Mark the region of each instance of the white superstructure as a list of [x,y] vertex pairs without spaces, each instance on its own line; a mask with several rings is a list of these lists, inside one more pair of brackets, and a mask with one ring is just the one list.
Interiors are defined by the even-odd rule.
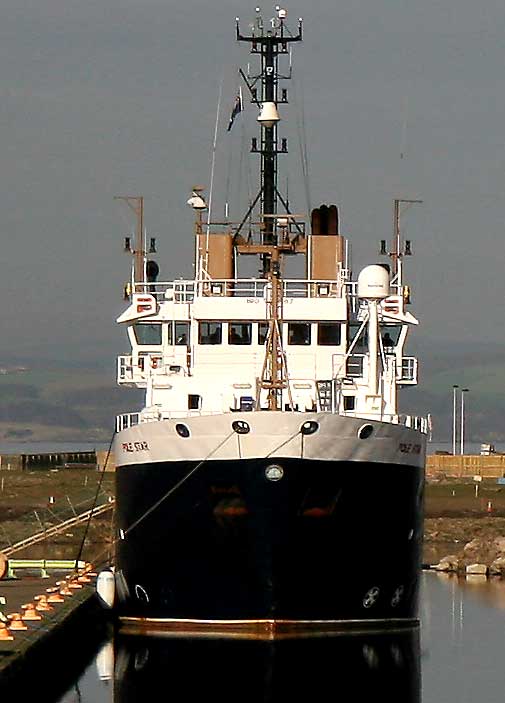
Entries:
[[[134,284],[130,306],[117,320],[127,328],[132,353],[118,357],[118,383],[146,389],[146,407],[138,413],[118,417],[118,430],[142,421],[260,409],[266,406],[266,392],[260,381],[265,358],[265,345],[269,321],[267,306],[268,284],[264,279],[210,279],[206,277],[199,280]],[[376,301],[378,317],[376,355],[370,347],[370,301],[358,297],[357,284],[350,281],[346,270],[341,269],[337,278],[330,280],[282,280],[282,319],[279,323],[285,360],[287,386],[282,393],[282,409],[298,412],[322,411],[417,426],[418,419],[398,416],[397,387],[417,384],[417,358],[403,355],[409,327],[418,321],[405,309],[409,291],[405,286],[392,284],[390,294]]]

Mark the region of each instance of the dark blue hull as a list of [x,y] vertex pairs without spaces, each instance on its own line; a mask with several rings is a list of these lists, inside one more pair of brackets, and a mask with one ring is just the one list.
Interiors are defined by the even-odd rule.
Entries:
[[203,621],[335,621],[348,622],[406,621],[416,620],[423,528],[423,469],[413,466],[378,463],[310,461],[303,459],[284,459],[274,461],[285,470],[282,479],[273,482],[265,477],[265,468],[275,462],[269,459],[207,462],[177,487],[197,463],[179,462],[128,465],[117,468],[117,527],[122,536],[117,545],[116,564],[120,598],[117,609],[120,616]]

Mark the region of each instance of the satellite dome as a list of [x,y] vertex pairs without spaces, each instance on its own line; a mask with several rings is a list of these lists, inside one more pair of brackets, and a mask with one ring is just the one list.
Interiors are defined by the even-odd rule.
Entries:
[[358,298],[377,300],[388,298],[390,294],[390,286],[389,273],[386,268],[380,265],[369,265],[362,270],[358,277]]

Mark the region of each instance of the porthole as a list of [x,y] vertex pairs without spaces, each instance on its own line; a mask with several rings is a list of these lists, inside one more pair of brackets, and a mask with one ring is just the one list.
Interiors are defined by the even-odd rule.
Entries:
[[265,471],[265,475],[268,480],[275,482],[280,480],[283,478],[284,472],[283,468],[279,465],[273,464],[266,467]]
[[249,424],[245,421],[243,420],[237,420],[232,423],[232,429],[238,434],[246,434],[250,432],[250,428]]
[[367,439],[372,435],[374,431],[374,427],[373,426],[369,424],[364,424],[366,425],[362,425],[358,431],[358,437],[361,439]]
[[190,431],[188,427],[184,424],[180,423],[175,424],[175,429],[177,433],[180,437],[187,438],[190,436]]
[[302,435],[311,435],[318,431],[319,427],[319,423],[315,421],[311,420],[303,423],[300,429],[300,431]]

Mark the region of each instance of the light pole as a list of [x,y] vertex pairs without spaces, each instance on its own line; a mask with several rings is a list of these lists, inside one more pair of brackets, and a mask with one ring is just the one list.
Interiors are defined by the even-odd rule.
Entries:
[[456,415],[457,411],[456,409],[457,395],[457,391],[459,387],[458,385],[453,385],[453,419],[452,442],[452,454],[456,456],[456,445],[457,437],[456,439],[457,431],[457,419]]
[[461,419],[460,436],[460,454],[463,455],[464,453],[464,440],[465,418],[464,413],[465,411],[464,404],[464,400],[465,394],[470,390],[467,388],[461,388],[461,414],[460,421]]

